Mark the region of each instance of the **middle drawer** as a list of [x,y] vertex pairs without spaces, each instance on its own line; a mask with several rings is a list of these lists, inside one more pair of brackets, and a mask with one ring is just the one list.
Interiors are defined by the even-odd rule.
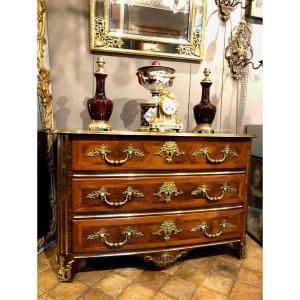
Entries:
[[98,212],[106,212],[110,213],[117,212],[147,211],[183,209],[240,204],[244,201],[245,195],[245,188],[246,178],[245,174],[215,175],[209,175],[176,176],[149,177],[109,178],[98,178],[80,179],[74,178],[72,181],[72,207],[73,213]]

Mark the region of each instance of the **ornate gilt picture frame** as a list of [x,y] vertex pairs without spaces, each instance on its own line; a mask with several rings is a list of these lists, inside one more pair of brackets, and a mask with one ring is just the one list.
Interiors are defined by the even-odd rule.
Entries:
[[262,20],[263,18],[263,0],[255,0],[251,1],[248,12],[248,17],[254,18]]
[[[90,50],[147,56],[163,57],[187,60],[201,61],[203,59],[204,43],[204,39],[206,20],[207,0],[90,0]],[[177,9],[178,2],[186,6]]]

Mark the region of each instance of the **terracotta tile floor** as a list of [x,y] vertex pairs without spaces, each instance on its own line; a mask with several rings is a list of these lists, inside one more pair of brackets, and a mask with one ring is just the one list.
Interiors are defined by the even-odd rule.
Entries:
[[200,300],[262,300],[262,248],[254,241],[247,237],[248,257],[243,260],[237,259],[231,245],[226,245],[195,249],[169,269],[161,270],[156,269],[150,264],[145,263],[138,257],[127,257],[88,259],[79,269],[75,275],[72,283],[59,283],[56,277],[55,246],[42,253],[38,257],[38,299],[43,300],[57,299],[62,300],[110,300],[114,299],[123,300]]

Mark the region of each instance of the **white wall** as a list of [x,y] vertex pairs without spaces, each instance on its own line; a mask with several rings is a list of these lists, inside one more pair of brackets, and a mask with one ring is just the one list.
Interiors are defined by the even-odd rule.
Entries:
[[[114,129],[123,129],[136,130],[139,126],[139,107],[138,103],[150,97],[150,93],[137,83],[136,72],[137,68],[149,64],[153,59],[145,57],[124,56],[113,54],[102,53],[92,54],[89,50],[89,1],[79,0],[46,0],[47,10],[49,49],[51,71],[54,118],[54,127],[62,129],[86,129],[90,121],[86,105],[86,100],[94,95],[95,84],[93,75],[95,62],[98,56],[103,56],[107,62],[105,68],[108,75],[106,82],[106,94],[114,103],[114,108],[110,122]],[[202,63],[178,61],[167,59],[159,59],[161,64],[176,68],[176,78],[170,91],[174,93],[180,105],[179,114],[183,121],[185,131],[190,131],[195,125],[192,109],[194,105],[200,101],[201,95],[201,89],[200,82],[203,78],[203,69],[207,67],[211,68],[211,78],[213,82],[211,89],[211,102],[217,106],[217,113],[213,125],[216,130],[236,132],[237,105],[239,101],[239,82],[233,80],[227,63],[224,59],[224,50],[227,44],[232,28],[236,26],[241,16],[241,10],[239,5],[232,14],[230,20],[225,23],[220,20],[214,0],[208,0],[208,14],[206,31],[204,59]],[[244,124],[262,124],[262,68],[255,70],[250,69],[248,84],[248,90]],[[253,33],[254,61],[262,60],[262,24],[253,24]]]

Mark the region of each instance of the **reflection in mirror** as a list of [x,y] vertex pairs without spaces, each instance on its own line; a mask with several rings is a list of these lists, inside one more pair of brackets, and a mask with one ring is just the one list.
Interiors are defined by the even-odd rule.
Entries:
[[123,34],[127,34],[170,38],[183,39],[188,40],[189,8],[189,2],[186,0],[134,0],[136,1],[128,0],[110,0],[110,21],[109,30],[112,32],[117,32]]

